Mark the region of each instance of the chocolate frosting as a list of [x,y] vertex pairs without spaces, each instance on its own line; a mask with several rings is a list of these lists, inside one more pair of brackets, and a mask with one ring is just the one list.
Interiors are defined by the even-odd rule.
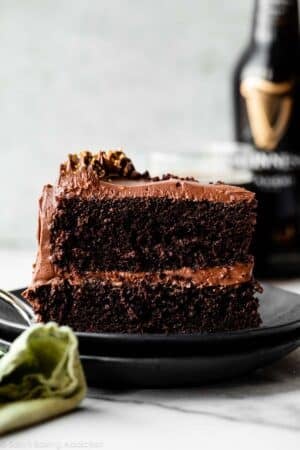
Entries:
[[[164,283],[169,282],[177,284],[191,282],[201,286],[228,286],[246,282],[252,279],[253,265],[253,260],[246,263],[237,263],[231,266],[220,266],[198,269],[193,269],[186,267],[179,269],[171,270],[167,270],[159,272],[138,272],[108,271],[86,272],[82,275],[76,274],[65,274],[64,279],[68,279],[71,284],[78,284],[87,279],[100,279],[109,280],[114,286],[120,286],[125,281],[135,281],[141,279],[149,278],[154,282],[164,281]],[[55,276],[48,279],[40,279],[35,281],[35,287],[47,283],[57,283],[61,282],[61,276]]]
[[[205,200],[215,202],[233,203],[238,202],[251,202],[254,198],[254,194],[242,188],[221,184],[211,184],[203,185],[195,181],[168,176],[164,179],[151,179],[148,173],[141,174],[136,171],[132,163],[123,152],[117,151],[113,152],[100,152],[93,156],[90,152],[83,152],[79,155],[69,155],[68,161],[61,166],[58,183],[54,186],[46,185],[43,190],[42,196],[39,202],[38,242],[38,252],[32,281],[33,285],[43,283],[62,275],[58,273],[51,261],[50,242],[50,227],[58,200],[64,197],[80,196],[86,198],[99,198],[154,197],[165,197],[175,199],[187,199],[197,201]],[[178,276],[182,278],[190,277],[198,282],[209,285],[219,284],[224,285],[238,283],[249,280],[252,274],[252,263],[250,264],[239,264],[229,267],[218,267],[193,271],[187,268],[183,268],[178,271],[167,271],[163,274],[169,277]],[[138,274],[128,274],[128,276],[142,276]]]
[[69,155],[68,161],[61,165],[58,183],[56,190],[58,195],[79,195],[86,198],[91,197],[103,198],[150,197],[163,197],[179,199],[204,200],[229,203],[233,202],[246,201],[251,202],[254,198],[254,194],[242,188],[219,183],[202,185],[195,180],[168,175],[161,178],[150,178],[148,171],[142,174],[136,171],[131,161],[123,152],[117,151],[101,152],[94,155],[88,152],[83,152],[79,155]]
[[132,162],[122,150],[112,150],[108,151],[100,151],[94,154],[88,151],[82,151],[79,155],[75,154],[68,154],[68,160],[60,166],[60,179],[62,179],[68,174],[75,174],[84,171],[89,170],[89,172],[94,173],[98,179],[109,179],[113,177],[120,177],[129,179],[150,178],[149,173],[148,172],[140,173],[136,170]]

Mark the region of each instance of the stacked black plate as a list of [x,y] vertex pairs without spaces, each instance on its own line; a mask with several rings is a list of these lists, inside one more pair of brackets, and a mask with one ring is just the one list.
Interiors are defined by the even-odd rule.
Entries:
[[[175,335],[166,336],[149,334],[139,335],[88,333],[76,333],[78,337],[81,357],[89,384],[100,387],[160,387],[195,386],[205,382],[213,382],[238,376],[276,361],[298,347],[300,343],[300,296],[268,285],[264,285],[264,293],[260,295],[260,312],[263,323],[259,328],[239,331],[209,334]],[[0,338],[10,342],[27,326],[15,308],[0,300]],[[13,292],[20,297],[21,290]]]

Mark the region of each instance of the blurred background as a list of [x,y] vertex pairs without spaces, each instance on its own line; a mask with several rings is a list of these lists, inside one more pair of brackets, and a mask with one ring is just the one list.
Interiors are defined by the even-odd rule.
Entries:
[[36,249],[35,234],[37,222],[37,200],[43,184],[54,182],[60,164],[68,153],[86,149],[97,150],[101,148],[122,147],[143,166],[148,151],[158,149],[195,150],[206,141],[232,140],[232,129],[230,79],[233,66],[249,35],[253,0],[206,1],[196,0],[42,0],[1,0],[0,5],[0,131],[1,191],[0,248]]

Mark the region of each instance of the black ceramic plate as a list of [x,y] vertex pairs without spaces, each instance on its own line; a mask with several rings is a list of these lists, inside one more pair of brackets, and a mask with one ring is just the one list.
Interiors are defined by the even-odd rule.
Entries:
[[190,387],[206,383],[210,383],[232,379],[246,374],[256,369],[261,368],[281,358],[297,348],[299,344],[299,338],[291,335],[288,339],[271,346],[263,346],[259,348],[242,352],[222,353],[207,355],[168,357],[149,357],[145,358],[137,357],[81,356],[88,383],[91,386],[115,388],[126,388],[130,387],[141,388],[155,388]]
[[[263,323],[260,328],[241,331],[209,334],[177,335],[170,336],[160,335],[134,335],[77,333],[82,360],[88,381],[92,385],[122,387],[128,386],[151,387],[192,386],[204,382],[211,382],[244,374],[257,368],[262,367],[282,357],[298,347],[300,343],[300,296],[268,285],[264,285],[264,292],[260,297],[260,311]],[[0,338],[12,341],[26,326],[16,311],[4,302],[0,301]],[[21,289],[13,292],[20,296]]]

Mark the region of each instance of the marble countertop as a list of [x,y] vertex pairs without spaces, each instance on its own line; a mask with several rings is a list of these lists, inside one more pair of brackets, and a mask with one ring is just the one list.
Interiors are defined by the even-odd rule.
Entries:
[[[288,449],[299,449],[300,441],[300,349],[265,369],[231,382],[190,389],[113,391],[91,390],[79,409],[72,413],[36,427],[9,435],[0,441],[0,448],[41,449],[87,448],[91,449],[130,448],[186,448],[190,449],[245,448],[265,448],[280,449],[284,446]],[[11,289],[25,286],[30,278],[33,253],[27,252],[0,250],[0,284],[2,288]],[[300,292],[300,279],[277,284],[287,289]]]

